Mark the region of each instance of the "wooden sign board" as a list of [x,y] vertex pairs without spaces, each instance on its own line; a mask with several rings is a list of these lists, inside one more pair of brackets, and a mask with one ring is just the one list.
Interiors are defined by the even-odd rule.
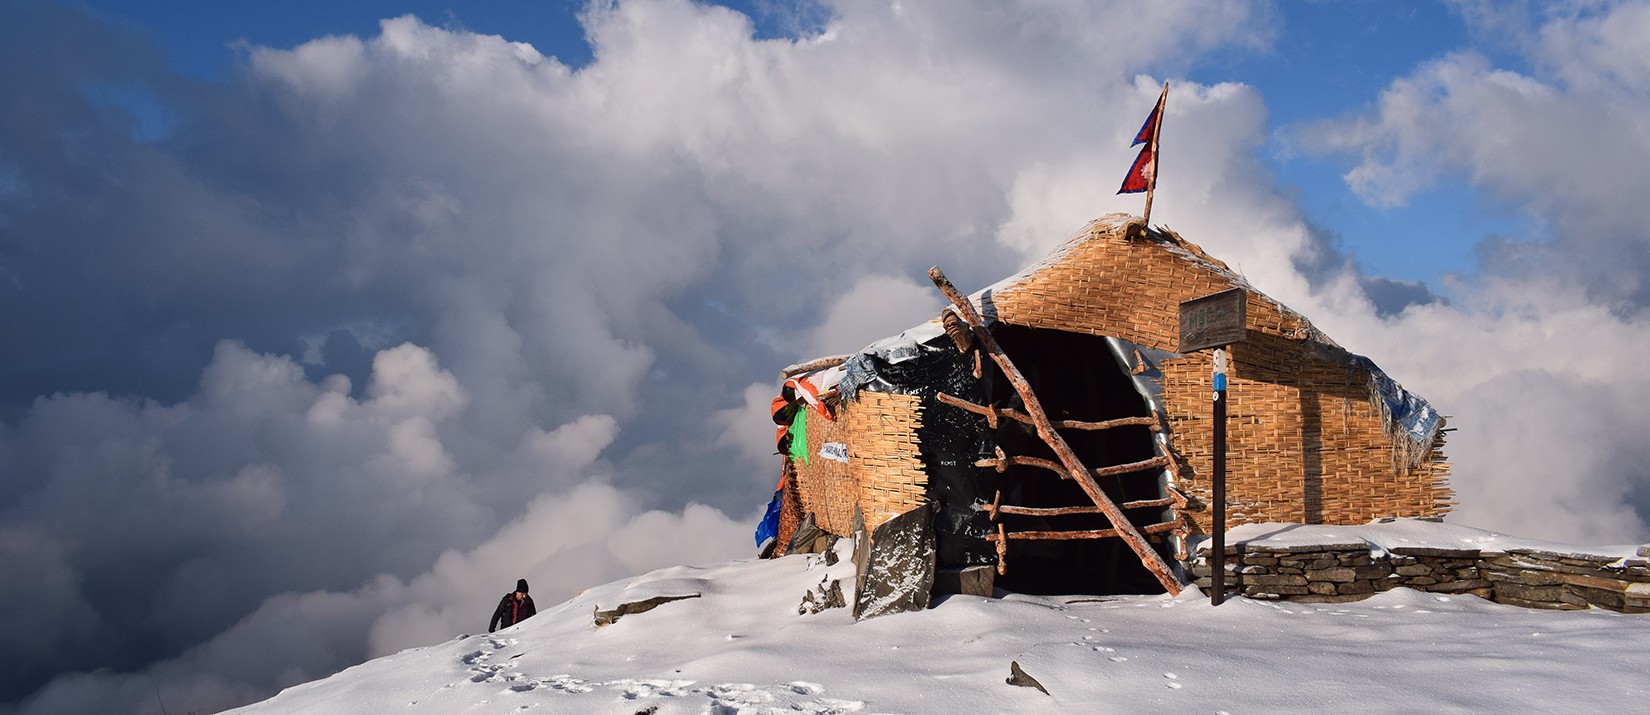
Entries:
[[1235,288],[1179,303],[1179,344],[1178,351],[1184,353],[1243,342],[1245,338],[1245,321],[1246,291],[1241,288]]

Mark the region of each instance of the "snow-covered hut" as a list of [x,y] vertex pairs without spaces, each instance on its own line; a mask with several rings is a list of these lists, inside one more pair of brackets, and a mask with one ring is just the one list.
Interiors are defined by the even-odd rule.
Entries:
[[[1079,481],[1064,475],[1057,450],[1025,419],[1029,406],[954,307],[925,323],[845,357],[795,365],[785,373],[823,397],[824,409],[802,409],[794,456],[786,456],[779,553],[804,519],[831,535],[872,534],[893,518],[916,519],[920,538],[900,537],[897,556],[930,562],[942,574],[992,567],[997,587],[1031,593],[1138,593],[1164,590],[1163,564],[1183,583],[1187,539],[1211,528],[1211,351],[1178,353],[1180,302],[1234,288],[1246,289],[1244,341],[1231,347],[1227,461],[1228,523],[1356,524],[1380,517],[1437,517],[1451,508],[1441,415],[1388,377],[1368,359],[1343,350],[1301,315],[1251,287],[1243,277],[1172,231],[1147,228],[1140,219],[1116,213],[1094,221],[1040,262],[967,298],[982,325],[1028,384],[1039,407],[1130,527],[1112,523]],[[861,582],[881,578],[873,564]],[[1123,529],[1144,541],[1124,543]]]

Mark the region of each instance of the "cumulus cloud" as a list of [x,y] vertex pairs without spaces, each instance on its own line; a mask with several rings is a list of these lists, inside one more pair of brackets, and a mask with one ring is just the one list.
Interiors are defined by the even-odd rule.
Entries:
[[1650,22],[1650,9],[1640,3],[1597,3],[1550,8],[1534,15],[1528,8],[1466,2],[1465,15],[1481,33],[1497,32],[1533,69],[1527,74],[1495,66],[1484,54],[1465,50],[1436,59],[1393,81],[1368,113],[1294,129],[1290,134],[1305,147],[1354,159],[1347,183],[1374,205],[1400,203],[1438,181],[1462,178],[1488,199],[1524,208],[1533,229],[1526,236],[1487,237],[1478,245],[1483,271],[1451,285],[1454,304],[1413,305],[1381,321],[1342,297],[1360,294],[1344,283],[1327,289],[1304,305],[1318,322],[1437,402],[1460,429],[1451,444],[1462,522],[1562,540],[1627,541],[1650,537],[1650,481],[1637,436],[1648,426],[1637,399],[1647,388],[1636,365],[1646,349],[1646,284],[1650,258],[1650,208],[1638,197],[1650,183],[1650,91],[1632,68],[1645,61],[1635,35]]
[[821,356],[851,352],[883,337],[896,334],[934,316],[942,306],[943,298],[933,285],[919,285],[909,278],[874,275],[863,276],[836,297],[821,317],[812,337],[810,353]]
[[1304,127],[1297,135],[1303,146],[1322,152],[1346,152],[1358,160],[1345,177],[1354,190],[1374,205],[1395,205],[1447,177],[1463,177],[1489,200],[1524,209],[1533,225],[1528,235],[1496,238],[1480,244],[1480,256],[1488,271],[1505,274],[1556,275],[1588,286],[1595,299],[1645,305],[1650,297],[1644,277],[1650,266],[1650,240],[1643,228],[1650,214],[1640,197],[1650,181],[1650,87],[1635,69],[1645,62],[1640,36],[1650,31],[1650,8],[1641,3],[1613,2],[1579,5],[1546,17],[1532,17],[1529,10],[1472,4],[1468,17],[1495,29],[1530,28],[1508,36],[1534,70],[1527,74],[1495,66],[1485,55],[1467,49],[1439,58],[1394,81],[1380,96],[1371,114]]
[[[1101,212],[1138,209],[1138,198],[1112,196],[1134,131],[1162,83],[1212,52],[1264,47],[1272,18],[1245,2],[932,4],[847,0],[797,15],[798,37],[757,40],[745,16],[680,0],[593,2],[583,15],[595,59],[576,70],[510,39],[389,18],[372,37],[323,37],[291,48],[252,47],[226,84],[175,78],[143,42],[52,4],[0,6],[0,73],[20,86],[0,106],[0,385],[0,605],[62,626],[0,625],[1,708],[30,713],[152,711],[157,683],[170,711],[230,706],[382,653],[478,630],[497,594],[525,575],[543,606],[591,584],[667,564],[747,556],[751,523],[777,478],[767,406],[776,368],[821,354],[846,352],[926,318],[938,304],[922,273],[937,263],[966,291],[1010,274]],[[1165,126],[1174,132],[1154,213],[1456,415],[1462,518],[1532,536],[1642,539],[1646,497],[1633,446],[1648,420],[1613,385],[1644,332],[1615,275],[1578,289],[1509,269],[1461,287],[1452,305],[1382,299],[1305,224],[1254,157],[1267,138],[1265,98],[1249,86],[1174,82]],[[1567,222],[1595,208],[1585,227],[1629,226],[1639,208],[1521,184],[1491,138],[1532,136],[1557,101],[1595,102],[1608,111],[1595,130],[1634,139],[1634,79],[1585,86],[1565,79],[1570,64],[1632,74],[1615,32],[1579,16],[1540,24],[1547,76],[1513,76],[1468,53],[1445,58],[1395,83],[1373,115],[1315,128],[1320,147],[1357,156],[1370,200],[1402,200],[1379,176],[1401,163],[1434,175],[1470,170],[1485,191],[1527,198],[1560,247],[1585,240],[1605,254],[1632,255],[1643,229],[1604,235]],[[86,98],[86,82],[145,87],[178,118],[165,137],[136,132],[130,111]],[[1411,111],[1459,124],[1460,151],[1423,139]],[[1581,181],[1582,153],[1547,178]],[[1613,164],[1625,184],[1643,185],[1633,166]]]
[[272,596],[232,626],[178,656],[150,665],[144,673],[62,676],[28,698],[17,713],[53,713],[107,710],[111,703],[170,702],[174,707],[215,708],[323,676],[365,659],[483,631],[497,596],[514,588],[516,578],[528,578],[542,610],[586,586],[690,560],[693,564],[711,562],[749,542],[749,526],[707,506],[691,504],[679,513],[638,512],[630,498],[609,486],[594,483],[534,498],[521,518],[505,525],[476,549],[441,553],[429,570],[407,581],[383,573],[348,591],[287,592]]

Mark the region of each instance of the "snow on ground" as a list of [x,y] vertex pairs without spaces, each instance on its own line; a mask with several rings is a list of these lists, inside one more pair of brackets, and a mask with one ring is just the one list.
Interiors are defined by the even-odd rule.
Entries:
[[[840,578],[851,595],[852,567],[846,559],[828,567],[821,555],[798,555],[770,561],[753,560],[668,569],[590,589],[518,626],[385,656],[233,712],[262,715],[277,713],[710,713],[970,713],[1173,712],[1177,713],[1456,712],[1626,712],[1650,698],[1650,618],[1604,611],[1558,612],[1526,610],[1467,596],[1445,596],[1400,589],[1347,605],[1272,603],[1235,598],[1216,608],[1193,588],[1178,596],[945,598],[927,611],[854,622],[846,608],[799,616],[801,596],[825,580]],[[655,597],[695,595],[597,628],[592,613]],[[1049,691],[1007,685],[1012,660]],[[477,604],[477,621],[484,621],[489,604]]]
[[1475,528],[1419,519],[1390,519],[1359,525],[1342,526],[1269,523],[1241,525],[1226,531],[1226,544],[1245,544],[1272,548],[1332,544],[1368,544],[1377,552],[1399,547],[1415,547],[1480,550],[1486,552],[1525,549],[1557,554],[1584,554],[1610,556],[1619,559],[1636,557],[1638,545],[1582,546],[1518,537]]

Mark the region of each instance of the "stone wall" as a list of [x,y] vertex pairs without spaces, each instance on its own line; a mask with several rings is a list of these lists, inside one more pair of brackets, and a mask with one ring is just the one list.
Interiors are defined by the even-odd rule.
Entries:
[[[1650,547],[1640,548],[1637,559],[1521,548],[1501,551],[1420,547],[1371,548],[1369,542],[1274,546],[1239,543],[1226,546],[1226,592],[1257,599],[1328,603],[1356,601],[1400,586],[1433,593],[1470,594],[1502,603],[1532,608],[1571,610],[1594,606],[1625,613],[1650,613]],[[1199,588],[1210,589],[1207,543],[1189,566]]]

